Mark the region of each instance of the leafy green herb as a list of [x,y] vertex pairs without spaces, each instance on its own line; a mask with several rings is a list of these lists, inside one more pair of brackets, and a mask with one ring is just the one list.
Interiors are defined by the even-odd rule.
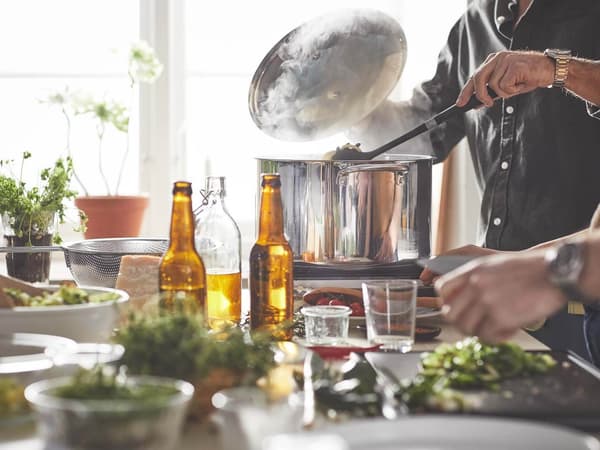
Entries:
[[70,383],[53,389],[49,394],[60,398],[82,400],[126,400],[148,405],[163,404],[179,391],[173,387],[148,384],[132,384],[127,382],[127,378],[99,365],[91,370],[80,370]]
[[441,344],[432,353],[423,353],[420,373],[412,380],[404,380],[401,395],[402,400],[411,407],[418,408],[432,406],[436,409],[461,409],[465,407],[464,400],[458,390],[481,388],[497,391],[502,381],[519,376],[543,374],[556,365],[556,361],[549,355],[526,352],[516,344],[504,343],[497,345],[487,345],[482,343],[474,336],[452,344]]
[[24,396],[24,387],[12,378],[0,378],[0,418],[4,418],[14,416],[25,414],[29,411],[28,404]]
[[[57,159],[53,167],[42,170],[40,175],[41,185],[28,188],[22,178],[23,166],[26,160],[31,157],[31,153],[24,152],[22,158],[19,177],[10,174],[14,161],[8,160],[0,160],[0,168],[9,173],[0,173],[0,213],[8,218],[8,224],[18,238],[26,237],[30,246],[32,240],[40,238],[51,230],[56,216],[60,224],[65,223],[65,201],[76,198],[77,192],[70,189],[70,183],[73,172],[73,166],[70,158],[62,159]],[[80,231],[85,228],[85,215],[80,211],[80,224],[76,231]],[[56,233],[53,238],[55,243],[60,243],[62,238]]]
[[[464,394],[468,389],[481,389],[498,390],[502,382],[513,377],[543,374],[556,365],[555,360],[548,354],[526,352],[515,344],[505,343],[495,346],[483,344],[476,338],[468,338],[454,344],[441,344],[433,352],[422,354],[421,367],[419,372],[414,378],[397,381],[388,370],[385,383],[364,356],[352,354],[350,361],[340,368],[324,363],[323,369],[313,376],[313,382],[318,408],[329,417],[336,417],[341,414],[356,416],[376,416],[382,413],[384,389],[392,389],[393,396],[414,412],[423,410],[446,411],[456,411],[467,410],[470,406]],[[298,384],[302,386],[302,377],[298,376]]]
[[12,298],[17,306],[28,306],[32,307],[45,306],[70,305],[75,305],[89,303],[100,303],[119,299],[119,294],[112,292],[89,293],[88,291],[76,287],[66,286],[62,286],[53,293],[48,292],[44,292],[43,295],[36,296],[32,296],[18,289],[5,288],[4,292]]
[[254,381],[265,374],[275,364],[271,337],[260,333],[247,333],[238,328],[234,328],[217,333],[212,333],[203,325],[202,316],[175,312],[163,313],[157,316],[132,316],[128,324],[119,329],[114,340],[126,348],[122,361],[132,374],[145,374],[178,378],[196,382],[204,378],[214,369],[227,369],[246,378],[248,382]]

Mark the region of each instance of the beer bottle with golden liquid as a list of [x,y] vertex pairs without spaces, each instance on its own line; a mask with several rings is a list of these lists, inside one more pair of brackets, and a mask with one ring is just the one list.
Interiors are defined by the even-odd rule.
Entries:
[[258,238],[250,253],[250,276],[249,283],[251,300],[250,311],[250,328],[268,331],[275,337],[282,340],[291,339],[292,335],[291,327],[284,331],[281,325],[287,322],[291,325],[293,314],[293,256],[291,248],[284,235],[283,222],[283,212],[280,187],[281,183],[279,174],[263,174],[259,219]]
[[195,248],[194,237],[194,220],[191,197],[192,193],[191,183],[183,181],[178,181],[174,183],[169,247],[160,261],[159,272],[160,307],[167,309],[181,308],[185,312],[203,312],[206,297],[206,279],[205,268],[202,260]]
[[197,250],[205,264],[207,280],[207,298],[205,310],[205,317],[211,330],[220,330],[239,324],[241,317],[241,236],[238,226],[227,210],[225,203],[226,192],[225,185],[225,177],[208,176],[206,180],[205,189],[200,191],[203,198],[202,205],[195,210],[196,222],[195,241]]

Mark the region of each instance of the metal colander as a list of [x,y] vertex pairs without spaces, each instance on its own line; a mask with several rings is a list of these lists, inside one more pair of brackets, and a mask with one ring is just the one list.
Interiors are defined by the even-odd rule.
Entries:
[[61,246],[0,247],[0,252],[11,253],[30,253],[63,251],[66,263],[76,283],[81,286],[96,286],[114,288],[120,267],[121,257],[125,255],[152,255],[161,256],[168,249],[168,239],[155,238],[107,238],[103,239],[90,239],[75,242]]
[[122,255],[151,255],[162,256],[168,246],[168,239],[130,238],[112,238],[108,239],[94,239],[79,241],[63,246],[65,260],[77,285],[115,287],[117,277],[119,272]]

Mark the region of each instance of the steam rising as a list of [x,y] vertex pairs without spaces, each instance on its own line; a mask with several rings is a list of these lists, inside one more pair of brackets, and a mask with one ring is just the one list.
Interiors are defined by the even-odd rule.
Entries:
[[400,77],[406,58],[406,43],[403,31],[396,20],[379,11],[368,9],[346,9],[325,15],[306,23],[289,34],[287,38],[272,50],[258,70],[252,88],[258,90],[255,104],[251,105],[253,116],[259,127],[268,134],[280,139],[296,141],[312,140],[329,136],[350,128],[371,112],[388,96]]

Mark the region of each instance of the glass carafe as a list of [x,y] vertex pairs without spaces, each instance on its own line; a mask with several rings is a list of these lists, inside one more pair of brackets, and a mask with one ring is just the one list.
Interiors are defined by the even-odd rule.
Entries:
[[203,198],[202,204],[195,212],[196,226],[195,237],[196,247],[205,265],[207,277],[207,298],[205,310],[205,316],[211,329],[217,330],[236,325],[240,322],[241,316],[241,236],[238,226],[227,210],[225,204],[226,191],[225,186],[225,177],[212,177],[207,177],[205,189],[200,191]]

